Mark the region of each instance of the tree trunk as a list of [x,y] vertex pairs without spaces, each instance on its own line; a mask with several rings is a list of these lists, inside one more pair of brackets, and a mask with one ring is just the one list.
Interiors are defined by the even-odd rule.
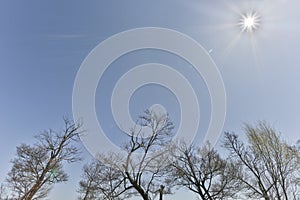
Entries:
[[159,200],[163,200],[163,193],[165,186],[161,185],[160,187],[159,194]]

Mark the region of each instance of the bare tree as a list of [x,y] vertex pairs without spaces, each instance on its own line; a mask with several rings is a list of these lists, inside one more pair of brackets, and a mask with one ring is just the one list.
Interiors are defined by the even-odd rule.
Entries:
[[264,122],[260,122],[257,126],[246,125],[245,130],[248,141],[248,144],[245,143],[239,140],[237,134],[226,133],[224,145],[230,152],[230,158],[238,170],[239,167],[241,173],[236,174],[236,179],[240,186],[241,191],[243,191],[248,198],[271,200],[275,199],[282,200],[294,199],[293,200],[299,199],[299,182],[297,183],[299,179],[300,157],[296,147],[287,144],[274,129]]
[[94,200],[98,199],[105,200],[120,200],[125,199],[131,195],[124,192],[130,188],[124,187],[127,184],[124,182],[124,178],[122,176],[122,172],[114,168],[108,166],[95,159],[90,163],[84,166],[83,171],[83,180],[80,181],[79,184],[80,187],[78,191],[81,195],[78,199],[87,200]]
[[46,197],[50,190],[52,185],[55,183],[67,181],[68,177],[66,173],[64,172],[63,167],[64,162],[72,163],[80,160],[78,148],[71,143],[78,140],[78,137],[80,125],[72,122],[64,118],[64,128],[62,132],[56,132],[52,130],[46,131],[41,134],[36,136],[37,142],[33,145],[22,144],[17,147],[17,152],[16,156],[12,161],[13,166],[8,174],[7,181],[16,199],[23,200],[40,199]]
[[[98,164],[99,170],[95,171],[98,173],[103,170],[109,170],[114,173],[109,176],[104,176],[98,175],[90,177],[88,176],[84,176],[84,180],[80,181],[85,185],[80,185],[81,189],[81,193],[97,190],[104,195],[103,189],[106,188],[108,183],[114,183],[109,185],[114,187],[108,189],[111,199],[116,199],[121,196],[116,194],[137,195],[146,200],[150,200],[159,195],[160,199],[162,200],[164,194],[170,192],[170,188],[164,183],[164,176],[168,171],[167,162],[168,162],[166,149],[165,147],[171,142],[172,131],[174,127],[170,120],[168,115],[159,116],[152,112],[146,111],[144,116],[141,117],[141,123],[143,127],[147,127],[151,129],[151,133],[149,136],[145,136],[143,129],[139,130],[132,129],[129,141],[124,146],[124,154],[111,153],[107,155],[100,155],[96,158],[103,164]],[[101,188],[94,188],[92,183],[89,187],[90,182],[96,182],[101,184]],[[99,180],[91,180],[96,178]]]
[[173,158],[174,161],[171,163],[172,169],[171,178],[170,180],[176,185],[185,187],[198,195],[200,199],[205,200],[223,199],[227,199],[234,196],[234,190],[235,186],[232,178],[232,174],[234,173],[233,167],[223,159],[220,156],[217,151],[212,148],[208,142],[203,147],[196,147],[192,145],[187,145],[183,142],[179,142],[172,150]]

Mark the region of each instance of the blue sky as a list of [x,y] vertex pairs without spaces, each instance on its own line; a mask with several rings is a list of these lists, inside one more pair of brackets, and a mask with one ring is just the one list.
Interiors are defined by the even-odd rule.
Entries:
[[[190,36],[208,50],[212,50],[210,55],[219,69],[223,79],[227,96],[227,113],[223,131],[241,131],[242,122],[254,123],[258,120],[266,120],[278,129],[290,141],[294,142],[299,136],[300,91],[298,87],[300,83],[300,53],[299,1],[293,0],[230,0],[187,0],[156,0],[150,1],[132,0],[122,1],[70,0],[48,1],[30,0],[24,1],[2,0],[0,4],[0,130],[1,135],[0,146],[0,182],[4,180],[10,166],[9,161],[15,155],[15,147],[23,142],[32,143],[34,135],[45,129],[51,128],[58,129],[62,126],[62,116],[72,117],[72,91],[76,74],[82,62],[92,49],[102,41],[114,34],[133,28],[146,27],[161,27],[174,29]],[[119,59],[109,68],[105,81],[109,82],[115,79],[114,75],[121,73],[116,66],[121,63],[129,67],[140,63],[153,61],[167,63],[187,74],[194,85],[193,78],[185,68],[185,64],[177,58],[155,51],[141,51]],[[82,163],[65,167],[70,174],[70,182],[55,186],[49,199],[75,199]],[[260,27],[253,34],[245,33],[240,34],[240,29],[236,24],[239,20],[239,12],[244,13],[252,10],[258,11],[261,17]],[[147,105],[155,102],[142,103],[151,90],[163,94],[163,89],[149,86],[133,95],[131,104],[134,117]],[[205,84],[199,76],[198,96],[201,100],[200,104],[203,127],[208,127],[210,106],[208,93],[205,89]],[[108,124],[113,122],[106,114],[110,111],[105,105],[96,104],[98,117]],[[101,99],[101,89],[110,88],[113,82],[97,88],[97,99]],[[173,108],[174,119],[178,121],[178,108]],[[89,155],[82,145],[85,157],[89,160]],[[176,194],[172,199],[181,199]]]

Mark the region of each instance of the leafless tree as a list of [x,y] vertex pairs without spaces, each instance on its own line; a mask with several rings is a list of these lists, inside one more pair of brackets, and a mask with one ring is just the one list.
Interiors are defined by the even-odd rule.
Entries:
[[[170,120],[168,115],[159,116],[152,112],[146,111],[144,116],[141,117],[141,123],[143,127],[147,127],[151,129],[151,134],[146,137],[143,129],[139,130],[133,128],[129,137],[129,141],[124,146],[124,154],[111,153],[107,155],[99,155],[97,158],[101,164],[97,165],[101,168],[95,172],[98,173],[104,170],[108,170],[113,173],[108,176],[97,175],[95,176],[85,176],[81,183],[85,183],[84,186],[80,184],[81,193],[92,193],[91,191],[97,190],[104,195],[103,188],[107,188],[109,183],[114,183],[109,185],[114,187],[108,189],[109,194],[113,194],[109,199],[117,199],[118,195],[115,194],[137,195],[141,197],[145,200],[150,200],[159,195],[160,199],[162,200],[164,194],[170,192],[170,188],[164,183],[164,176],[168,171],[167,163],[169,159],[166,158],[166,146],[171,142],[172,131],[174,127]],[[101,189],[93,187],[93,184],[88,183],[94,183],[96,182],[102,184]],[[93,167],[88,167],[85,169],[89,169]],[[92,194],[98,194],[96,192]],[[97,180],[92,180],[96,178]]]
[[130,196],[125,191],[130,188],[125,187],[126,185],[122,176],[122,172],[114,168],[112,168],[106,165],[101,163],[99,160],[95,159],[90,163],[84,166],[83,171],[83,180],[79,181],[80,188],[78,192],[82,195],[78,199],[87,200],[94,200],[98,199],[105,200],[121,200],[125,199]]
[[233,182],[232,175],[234,173],[233,168],[230,163],[228,163],[223,159],[220,156],[217,151],[212,148],[209,143],[207,143],[201,147],[196,147],[192,145],[188,145],[184,142],[180,142],[174,146],[172,151],[173,159],[174,160],[171,164],[172,168],[171,179],[174,184],[180,187],[185,187],[198,195],[199,199],[206,200],[223,199],[227,199],[234,196],[235,183]]
[[296,147],[288,144],[282,139],[278,133],[265,122],[261,122],[256,126],[246,125],[245,130],[248,141],[248,145],[240,140],[236,134],[228,133],[225,134],[225,140],[224,145],[230,152],[230,158],[240,173],[236,174],[236,179],[240,186],[240,188],[248,198],[271,200],[276,199],[278,200],[299,199],[299,179],[300,157]]
[[63,164],[66,162],[71,163],[80,160],[79,153],[79,149],[72,143],[77,141],[78,139],[80,125],[72,123],[70,120],[64,119],[64,129],[60,132],[56,132],[52,130],[46,131],[36,136],[37,141],[34,145],[22,144],[17,147],[17,152],[16,156],[12,161],[12,167],[8,175],[7,181],[12,191],[15,198],[22,200],[40,199],[46,197],[50,190],[52,185],[55,183],[67,181],[68,177],[63,168]]

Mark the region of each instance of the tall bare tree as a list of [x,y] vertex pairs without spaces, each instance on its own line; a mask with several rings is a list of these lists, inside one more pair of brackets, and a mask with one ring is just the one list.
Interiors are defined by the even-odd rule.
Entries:
[[248,198],[271,200],[276,199],[278,200],[299,199],[299,182],[300,170],[300,155],[295,146],[290,145],[281,138],[279,133],[277,132],[265,122],[259,122],[257,126],[245,125],[245,132],[248,140],[248,144],[238,139],[237,134],[227,133],[225,135],[225,140],[224,145],[230,152],[230,158],[237,168],[241,169],[240,173],[235,177],[240,186],[241,191],[244,191],[245,196]]
[[71,163],[80,160],[79,153],[79,149],[72,143],[77,141],[78,139],[80,125],[72,123],[70,120],[64,119],[64,129],[60,132],[56,132],[52,130],[46,131],[36,136],[37,141],[34,145],[22,144],[17,147],[17,152],[16,156],[12,161],[12,167],[8,175],[7,181],[12,191],[15,198],[22,200],[40,199],[46,197],[50,190],[52,185],[55,183],[67,181],[68,176],[63,169],[63,164],[66,162]]
[[[99,164],[100,170],[96,170],[98,174],[101,170],[109,170],[114,173],[109,176],[103,176],[99,175],[93,176],[84,176],[81,182],[86,184],[80,184],[80,190],[82,194],[97,190],[103,194],[103,188],[106,188],[108,183],[112,183],[113,188],[109,188],[110,193],[117,191],[119,191],[111,196],[111,199],[116,199],[121,196],[115,194],[137,195],[146,200],[150,200],[159,195],[160,199],[162,200],[164,194],[170,192],[168,187],[164,181],[164,176],[168,171],[167,162],[170,160],[166,158],[166,146],[170,143],[173,129],[174,127],[170,120],[168,115],[156,115],[154,112],[146,111],[144,116],[141,117],[141,123],[143,127],[147,127],[151,129],[151,135],[145,136],[143,129],[139,130],[133,129],[129,137],[129,141],[124,145],[124,154],[119,154],[113,153],[106,155],[100,155],[96,158],[103,164]],[[93,187],[93,184],[87,184],[91,182],[96,182],[102,184],[100,189]],[[95,181],[94,178],[100,179]],[[111,180],[107,180],[108,177]],[[90,169],[91,167],[86,168]]]
[[227,199],[234,196],[234,192],[235,184],[233,181],[232,174],[234,173],[233,166],[226,162],[208,143],[201,147],[196,147],[192,145],[188,145],[183,142],[178,142],[180,143],[173,147],[172,153],[173,157],[171,179],[174,184],[180,187],[185,187],[191,191],[197,194],[200,199],[205,200],[223,199]]

